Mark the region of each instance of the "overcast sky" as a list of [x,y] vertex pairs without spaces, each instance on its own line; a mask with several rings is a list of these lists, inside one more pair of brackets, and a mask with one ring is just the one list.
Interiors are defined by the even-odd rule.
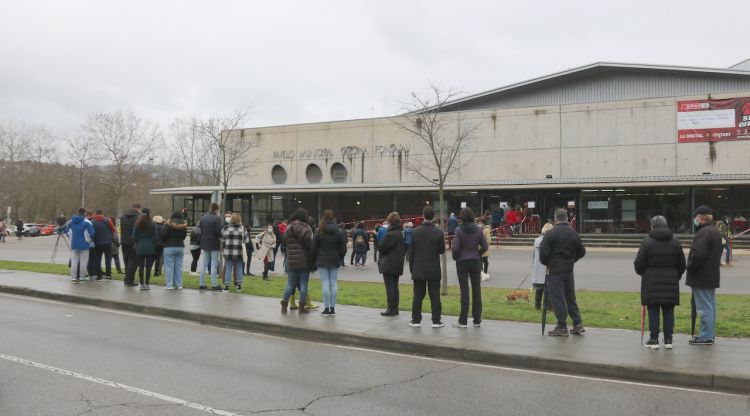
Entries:
[[284,1],[134,1],[40,1],[0,0],[0,119],[45,124],[58,135],[75,130],[88,113],[121,109],[134,111],[167,127],[173,118],[225,112],[241,106],[252,106],[253,116],[248,127],[381,116],[396,113],[411,91],[421,91],[429,82],[474,93],[596,61],[606,61],[727,67],[749,57],[747,1],[513,1]]

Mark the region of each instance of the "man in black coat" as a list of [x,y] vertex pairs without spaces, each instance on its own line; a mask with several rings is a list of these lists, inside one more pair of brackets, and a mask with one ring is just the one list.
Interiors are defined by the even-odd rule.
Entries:
[[399,314],[399,278],[403,273],[404,264],[406,251],[405,246],[403,228],[400,221],[400,214],[393,212],[387,217],[388,225],[385,235],[378,245],[378,249],[380,256],[378,263],[379,272],[383,275],[387,298],[387,310],[381,313],[382,316],[394,316]]
[[579,310],[576,301],[574,281],[574,264],[585,255],[586,251],[577,232],[573,230],[568,221],[567,211],[562,207],[555,211],[555,224],[552,230],[546,233],[540,247],[540,262],[548,268],[547,286],[553,309],[558,322],[555,328],[548,332],[548,336],[568,336],[567,319],[568,315],[572,318],[573,326],[569,333],[578,334],[585,332]]
[[445,253],[445,241],[443,231],[432,222],[435,215],[434,207],[428,206],[423,209],[424,220],[420,226],[414,229],[409,254],[409,262],[413,284],[413,293],[412,318],[410,326],[415,327],[421,326],[422,314],[422,305],[425,294],[428,290],[431,304],[432,318],[432,328],[440,328],[444,326],[441,320],[440,282],[441,276],[440,255]]
[[216,203],[211,203],[209,212],[200,219],[198,226],[200,230],[200,242],[201,254],[200,259],[199,290],[206,290],[205,279],[206,270],[210,265],[210,278],[213,291],[220,291],[223,289],[217,283],[217,278],[220,250],[220,242],[221,232],[223,225],[223,219],[218,217],[219,205]]
[[711,208],[704,205],[695,209],[693,222],[696,227],[696,233],[688,256],[686,284],[692,288],[693,296],[697,313],[701,316],[699,336],[690,340],[690,345],[712,345],[714,341],[716,316],[716,298],[715,291],[720,285],[720,266],[722,250],[722,238],[718,230],[714,225]]
[[123,259],[125,267],[125,277],[123,282],[125,286],[133,287],[138,286],[135,282],[135,274],[137,266],[137,258],[135,250],[135,242],[133,238],[134,225],[138,216],[140,215],[141,205],[136,203],[125,213],[120,217],[121,238],[120,238],[123,255]]

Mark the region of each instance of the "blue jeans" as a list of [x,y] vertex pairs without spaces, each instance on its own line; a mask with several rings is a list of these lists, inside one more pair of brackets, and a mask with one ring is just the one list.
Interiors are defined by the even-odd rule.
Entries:
[[700,316],[700,326],[699,337],[705,340],[714,340],[715,336],[716,308],[716,302],[715,289],[707,289],[693,288],[692,290],[695,302],[697,312]]
[[283,300],[287,302],[298,286],[299,288],[300,295],[299,299],[304,302],[307,296],[308,283],[310,272],[309,270],[293,269],[288,269],[288,280],[284,291]]
[[165,247],[163,252],[166,283],[166,288],[175,287],[182,287],[182,278],[184,254],[184,247]]
[[337,280],[339,271],[339,267],[319,267],[318,270],[322,286],[324,308],[328,308],[335,307],[337,294]]
[[220,251],[218,250],[201,250],[201,255],[200,262],[201,260],[200,271],[200,286],[205,286],[205,275],[208,265],[210,265],[210,272],[211,286],[213,287],[217,286],[217,280],[218,266]]
[[233,269],[235,269],[237,274],[237,280],[236,284],[241,286],[243,279],[243,264],[242,259],[232,259],[225,257],[225,268],[224,285],[227,286],[231,284],[232,278]]

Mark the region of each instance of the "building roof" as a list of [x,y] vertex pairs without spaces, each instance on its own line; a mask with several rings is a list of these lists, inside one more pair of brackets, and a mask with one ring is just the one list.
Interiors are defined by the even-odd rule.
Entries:
[[[685,66],[605,62],[598,62],[550,74],[460,98],[452,101],[443,106],[443,111],[453,111],[471,109],[501,107],[515,107],[541,105],[564,104],[599,101],[598,97],[586,89],[584,83],[587,79],[598,79],[608,75],[606,84],[595,85],[596,89],[611,89],[616,92],[619,84],[625,84],[623,90],[629,91],[620,96],[611,94],[602,98],[607,100],[618,99],[632,99],[665,96],[675,96],[702,93],[713,93],[739,91],[750,87],[750,60],[739,63],[729,69]],[[537,92],[544,89],[549,94],[557,93],[554,88],[566,84],[565,96],[544,100]],[[535,91],[535,99],[521,101],[514,105],[519,95],[528,94]],[[714,80],[726,81],[720,84],[699,82],[706,85],[695,85],[697,80]],[[638,85],[640,80],[652,84],[670,84],[665,88],[656,88],[652,85]],[[515,97],[511,105],[503,105],[503,100],[509,97]],[[626,80],[619,79],[624,75],[630,75]]]

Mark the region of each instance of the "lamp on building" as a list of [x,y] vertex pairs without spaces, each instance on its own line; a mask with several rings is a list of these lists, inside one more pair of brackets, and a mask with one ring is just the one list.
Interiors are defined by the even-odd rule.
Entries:
[[547,176],[546,174],[546,179],[552,179],[553,177],[552,175],[548,174]]
[[703,175],[709,175],[712,173],[708,172],[702,172]]

